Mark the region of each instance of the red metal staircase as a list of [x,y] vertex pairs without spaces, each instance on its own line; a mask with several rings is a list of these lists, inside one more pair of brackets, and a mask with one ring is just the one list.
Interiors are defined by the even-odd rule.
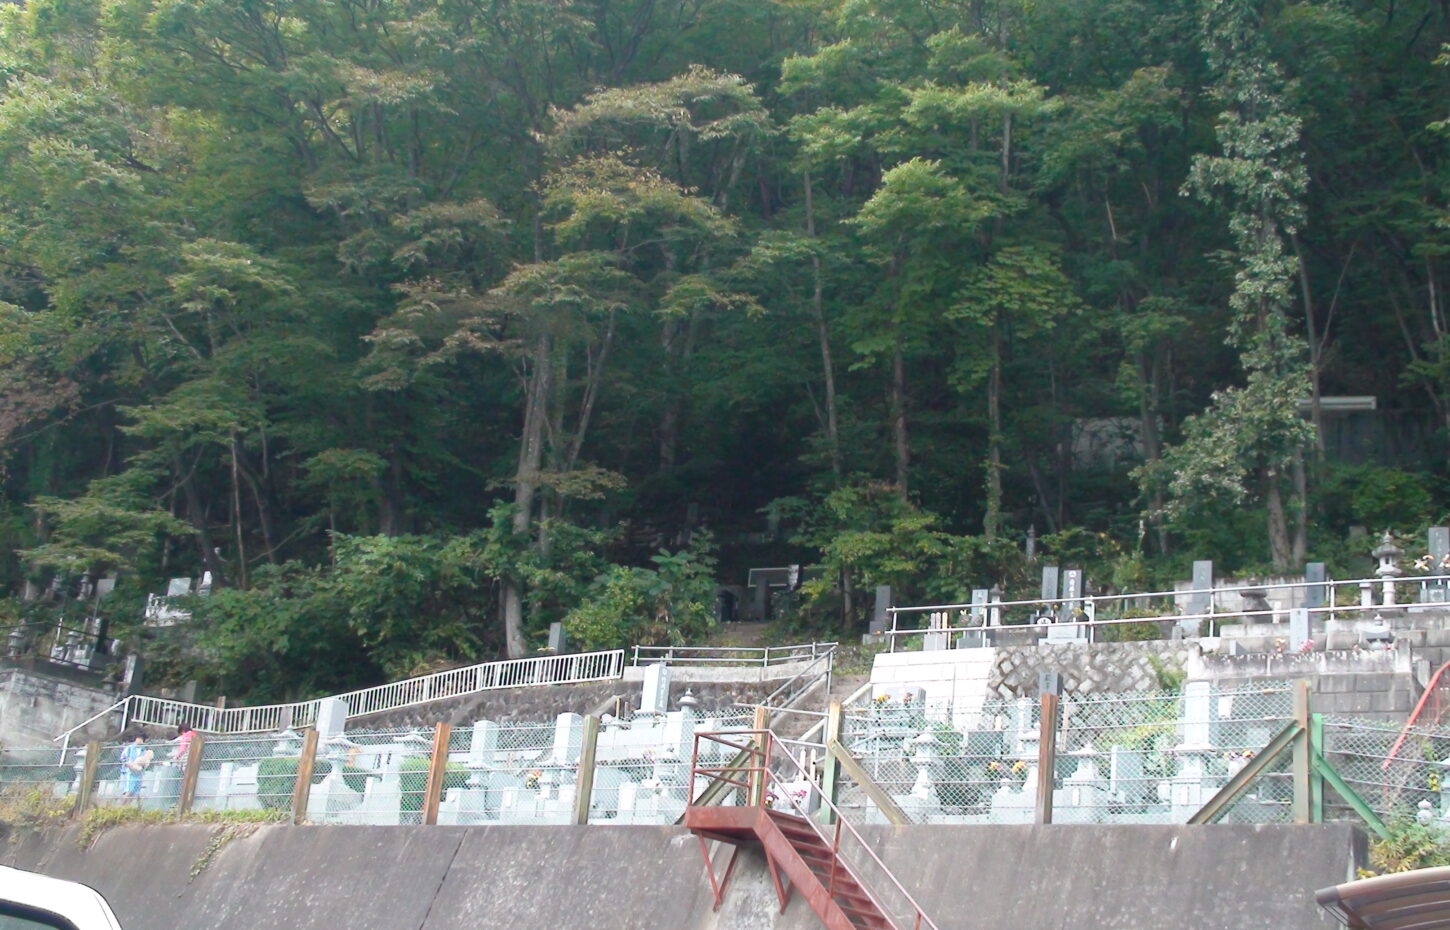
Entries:
[[[806,816],[802,803],[786,787],[773,768],[772,761],[787,769],[800,766],[788,752],[772,758],[772,733],[760,731],[697,734],[692,773],[733,787],[729,794],[743,797],[743,806],[718,806],[693,802],[685,811],[684,824],[697,835],[718,911],[741,848],[756,848],[763,852],[783,913],[793,890],[801,895],[828,930],[904,930],[843,854],[843,829],[861,854],[853,858],[880,871],[899,905],[895,912],[905,912],[912,930],[936,927],[827,798],[819,797],[834,817],[834,825],[823,826]],[[711,839],[733,846],[724,874],[717,876],[708,843]],[[723,745],[733,759],[713,766],[700,761]],[[770,808],[771,799],[797,809],[792,813]],[[802,780],[789,782],[794,787],[808,783],[819,796],[819,790],[801,774]]]

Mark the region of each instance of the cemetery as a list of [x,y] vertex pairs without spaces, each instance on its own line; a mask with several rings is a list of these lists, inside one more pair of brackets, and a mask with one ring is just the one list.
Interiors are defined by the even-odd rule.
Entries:
[[[769,862],[814,855],[812,842],[862,884],[876,867],[873,888],[935,927],[921,902],[942,900],[910,875],[936,862],[901,859],[900,831],[1030,831],[1057,825],[1112,832],[1130,845],[1155,836],[1254,836],[1254,844],[1280,841],[1265,829],[1301,830],[1310,863],[1330,849],[1339,867],[1313,866],[1295,895],[1344,879],[1342,863],[1365,863],[1364,841],[1403,821],[1450,827],[1450,679],[1438,675],[1450,647],[1445,575],[1401,565],[1399,547],[1386,537],[1375,546],[1376,577],[1338,582],[1311,564],[1302,578],[1217,580],[1206,562],[1172,590],[1138,594],[1103,591],[1077,569],[1043,566],[1040,597],[1016,601],[980,588],[966,604],[898,607],[880,590],[871,670],[850,694],[833,688],[834,642],[780,647],[648,647],[591,653],[574,651],[557,630],[548,656],[486,663],[312,701],[226,708],[130,693],[47,748],[0,752],[0,791],[36,790],[75,811],[128,805],[159,813],[226,813],[336,830],[519,830],[573,831],[625,826],[699,837],[715,904],[692,887],[679,926],[695,926],[701,908],[742,908],[738,895],[763,893],[780,876],[746,860],[729,896],[724,890],[737,866],[724,850],[767,835],[726,825],[757,806],[771,817],[810,825],[819,841],[791,834]],[[122,744],[95,734],[145,732],[148,762],[134,797]],[[929,834],[964,856],[981,833]],[[1282,926],[1321,926],[1318,914],[1307,908],[1285,915]],[[1450,540],[1436,527],[1427,542],[1437,570]],[[184,722],[198,733],[181,751],[169,736]],[[896,868],[878,864],[875,849],[897,849]],[[281,826],[265,828],[266,844],[289,843]],[[805,926],[798,907],[779,928]],[[148,605],[148,615],[165,616],[165,600]],[[562,709],[586,694],[596,706]],[[83,877],[98,859],[74,864]],[[1016,842],[1049,842],[1024,832]]]

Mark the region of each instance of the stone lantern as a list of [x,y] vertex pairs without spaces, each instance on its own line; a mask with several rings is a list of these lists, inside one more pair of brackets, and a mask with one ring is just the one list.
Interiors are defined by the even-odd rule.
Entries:
[[1378,566],[1375,571],[1376,577],[1382,579],[1382,603],[1386,606],[1392,606],[1396,603],[1394,583],[1403,573],[1398,561],[1404,554],[1404,550],[1396,546],[1390,533],[1386,530],[1378,547],[1372,551],[1371,555],[1378,560]]

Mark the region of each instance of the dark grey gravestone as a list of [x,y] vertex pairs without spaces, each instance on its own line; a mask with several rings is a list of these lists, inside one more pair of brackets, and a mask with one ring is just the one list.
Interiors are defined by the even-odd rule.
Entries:
[[880,585],[875,588],[875,599],[871,623],[869,629],[871,633],[877,634],[884,633],[888,627],[889,617],[889,609],[892,605],[892,591],[890,585]]
[[548,640],[548,649],[555,654],[562,654],[568,649],[567,636],[562,622],[552,622],[549,627]]
[[1042,571],[1041,593],[1040,599],[1046,602],[1051,602],[1057,599],[1059,587],[1059,566],[1043,566]]
[[1062,598],[1065,610],[1070,610],[1082,598],[1084,572],[1078,569],[1070,569],[1062,573]]
[[1305,596],[1304,607],[1311,609],[1320,608],[1327,605],[1327,572],[1325,563],[1317,562],[1306,564],[1305,575],[1307,584]]

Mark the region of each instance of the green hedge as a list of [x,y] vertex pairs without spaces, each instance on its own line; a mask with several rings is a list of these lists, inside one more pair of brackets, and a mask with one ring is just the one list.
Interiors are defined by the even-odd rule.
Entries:
[[[289,809],[295,789],[299,759],[295,757],[274,757],[261,760],[258,765],[257,788],[259,803],[266,809],[276,810]],[[349,788],[360,793],[365,789],[367,778],[377,776],[370,770],[353,767],[343,767],[344,782]],[[327,760],[317,760],[311,780],[312,785],[319,785],[332,770],[333,763]]]

